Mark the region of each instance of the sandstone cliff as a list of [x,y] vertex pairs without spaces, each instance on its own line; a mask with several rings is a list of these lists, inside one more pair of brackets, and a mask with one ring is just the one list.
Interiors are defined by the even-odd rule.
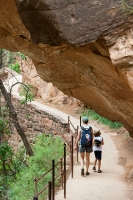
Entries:
[[77,110],[79,106],[80,107],[84,105],[77,99],[73,97],[65,95],[55,87],[54,87],[52,83],[48,83],[46,82],[38,76],[37,72],[33,63],[32,60],[27,57],[27,59],[22,60],[21,58],[17,56],[16,59],[20,66],[22,78],[24,83],[26,84],[30,84],[33,86],[35,95],[35,98],[42,100],[43,100],[44,103],[49,103],[53,105],[58,105],[62,107],[62,106],[67,105],[73,107],[73,109]]
[[[123,124],[133,137],[133,79],[133,54],[132,50],[133,46],[133,40],[132,36],[133,30],[133,22],[132,15],[127,15],[121,8],[121,1],[111,0],[99,0],[95,1],[87,0],[18,0],[6,0],[8,1],[0,0],[0,48],[4,48],[13,51],[20,51],[32,59],[35,65],[38,75],[47,82],[52,82],[56,87],[67,95],[73,96],[94,109],[99,114],[111,120],[117,121]],[[132,1],[125,1],[131,5]]]

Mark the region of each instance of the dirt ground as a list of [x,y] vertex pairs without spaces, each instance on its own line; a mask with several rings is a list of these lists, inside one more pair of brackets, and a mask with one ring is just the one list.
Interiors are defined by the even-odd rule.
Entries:
[[[133,138],[130,137],[126,129],[125,128],[121,128],[117,130],[111,129],[106,126],[99,123],[95,121],[90,120],[90,124],[91,124],[97,127],[107,133],[111,137],[114,142],[119,153],[119,160],[118,164],[122,166],[123,167],[125,172],[121,178],[121,181],[125,182],[126,186],[127,184],[128,191],[128,195],[131,200],[133,200],[133,192],[132,188],[133,182]],[[79,118],[80,115],[79,114],[83,109],[80,107],[76,108],[76,109],[71,105],[54,105],[49,103],[45,104],[47,103],[44,104],[47,105],[62,111],[63,112],[74,117]],[[40,99],[40,103],[44,103],[41,101]]]

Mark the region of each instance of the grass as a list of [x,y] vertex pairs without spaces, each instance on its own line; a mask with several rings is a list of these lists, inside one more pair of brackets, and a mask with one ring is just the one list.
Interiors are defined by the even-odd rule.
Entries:
[[90,119],[95,120],[101,123],[102,124],[103,124],[107,126],[112,129],[118,129],[122,127],[122,124],[118,122],[114,122],[107,119],[103,117],[98,114],[92,109],[86,109],[82,114],[81,112],[81,116],[88,116]]

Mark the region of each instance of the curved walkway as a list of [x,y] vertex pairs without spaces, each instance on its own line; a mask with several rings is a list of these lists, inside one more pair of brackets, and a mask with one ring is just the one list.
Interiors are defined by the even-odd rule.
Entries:
[[[114,144],[110,136],[102,130],[101,129],[102,135],[104,138],[105,144],[103,147],[102,167],[101,168],[103,172],[104,173],[98,174],[97,172],[93,172],[92,168],[94,159],[94,155],[92,152],[90,158],[91,162],[90,169],[89,168],[90,175],[86,177],[82,177],[80,174],[81,169],[80,167],[80,163],[76,163],[74,167],[74,178],[71,178],[71,173],[67,181],[66,190],[66,199],[69,200],[100,200],[98,199],[105,200],[128,200],[131,198],[128,198],[126,185],[123,181],[122,183],[121,177],[124,172],[124,169],[119,165],[118,164],[119,155],[115,145]],[[45,105],[35,101],[31,103],[42,109],[47,110],[52,113],[54,113],[62,118],[67,121],[68,119],[68,114],[66,114],[58,110]],[[64,198],[64,190],[59,190],[55,197],[55,200],[63,200]],[[70,116],[70,118],[75,127],[79,126],[79,119]],[[97,127],[95,127],[91,124],[93,128],[93,129],[97,129]],[[17,94],[14,90],[14,94],[17,95]]]
[[[96,200],[100,199],[105,200],[129,200],[129,199],[126,194],[127,194],[126,185],[121,179],[122,174],[124,173],[124,169],[119,165],[118,164],[119,155],[117,150],[110,136],[102,130],[101,129],[102,135],[104,138],[105,144],[103,147],[102,170],[104,172],[100,174],[92,170],[94,158],[94,153],[91,153],[91,157],[90,158],[91,162],[89,171],[90,175],[86,177],[82,177],[80,174],[81,168],[80,169],[80,164],[79,162],[75,164],[74,169],[74,178],[71,178],[71,173],[67,181],[66,190],[66,199],[69,200]],[[67,121],[68,117],[68,114],[66,114],[58,110],[42,104],[34,101],[31,103],[39,107],[57,115],[58,115]],[[55,197],[55,200],[63,200],[64,198],[64,190],[59,190]],[[79,126],[79,119],[73,117],[69,115],[71,120],[75,127]],[[92,125],[94,124],[91,124],[94,130],[98,128]]]

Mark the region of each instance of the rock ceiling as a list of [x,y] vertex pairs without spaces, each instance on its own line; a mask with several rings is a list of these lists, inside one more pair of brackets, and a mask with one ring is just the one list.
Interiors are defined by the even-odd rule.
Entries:
[[[123,124],[125,128],[129,131],[130,135],[133,136],[133,16],[126,13],[122,10],[121,1],[111,0],[99,0],[95,1],[89,0],[46,0],[0,0],[0,48],[4,48],[13,51],[19,51],[31,58],[35,65],[39,76],[44,80],[48,82],[52,82],[58,89],[64,92],[64,94],[75,97],[94,109],[99,114],[113,121],[117,121]],[[127,3],[131,3],[133,1],[126,1]]]

